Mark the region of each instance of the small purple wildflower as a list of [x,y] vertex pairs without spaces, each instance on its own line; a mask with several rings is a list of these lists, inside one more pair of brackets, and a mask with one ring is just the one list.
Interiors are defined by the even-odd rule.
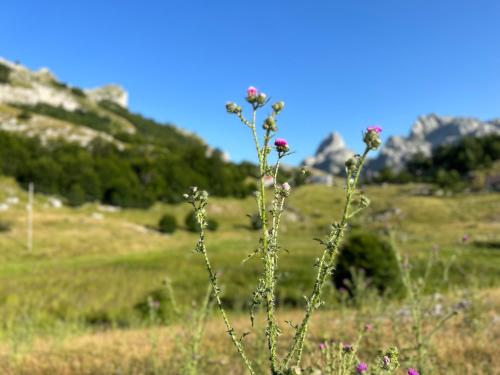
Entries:
[[372,131],[378,134],[382,132],[382,128],[377,125],[375,125],[367,127],[367,131],[370,132]]
[[364,362],[360,362],[356,367],[356,371],[359,375],[360,374],[368,370],[368,365]]
[[408,371],[408,375],[420,375],[420,374],[417,370],[413,368],[409,368]]
[[319,347],[321,351],[325,350],[326,348],[326,344],[323,342],[319,344]]
[[373,329],[373,325],[369,323],[366,323],[364,327],[364,331],[367,333],[372,331]]
[[469,241],[470,237],[466,234],[462,237],[462,242],[465,243],[467,243]]

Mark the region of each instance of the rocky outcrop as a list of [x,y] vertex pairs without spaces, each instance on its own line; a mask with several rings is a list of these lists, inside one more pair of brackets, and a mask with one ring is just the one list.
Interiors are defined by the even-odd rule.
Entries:
[[303,165],[307,167],[318,169],[334,175],[340,175],[344,173],[345,169],[345,161],[349,158],[354,155],[354,152],[347,148],[342,136],[338,132],[333,132],[324,139],[319,146],[314,156],[308,158],[304,160]]
[[434,114],[424,116],[420,116],[412,127],[409,136],[405,137],[399,136],[392,136],[386,141],[377,157],[369,161],[368,166],[369,171],[377,171],[386,167],[399,172],[404,166],[415,154],[420,153],[426,156],[430,156],[433,149],[440,145],[448,143],[453,143],[466,136],[481,137],[486,135],[495,133],[500,134],[500,119],[488,121],[482,121],[476,118],[443,116],[438,116]]
[[42,103],[57,107],[61,107],[69,111],[73,111],[82,107],[82,95],[95,102],[103,100],[108,100],[118,104],[123,107],[127,107],[128,103],[128,93],[121,87],[117,85],[107,85],[97,88],[82,91],[71,87],[59,81],[53,73],[47,68],[42,68],[37,71],[33,71],[22,65],[0,58],[0,63],[10,70],[8,83],[0,83],[0,103],[10,103],[30,105],[34,105]]
[[110,101],[115,103],[125,108],[128,106],[128,93],[121,86],[113,84],[109,84],[98,88],[84,90],[89,98],[97,102],[104,100]]

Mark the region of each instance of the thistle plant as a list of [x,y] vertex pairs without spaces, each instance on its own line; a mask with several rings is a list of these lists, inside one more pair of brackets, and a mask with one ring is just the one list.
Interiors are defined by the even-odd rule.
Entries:
[[[442,314],[438,320],[428,329],[425,329],[424,324],[428,319],[429,313],[432,309],[431,305],[433,301],[429,299],[425,300],[424,295],[425,290],[429,287],[431,274],[437,263],[438,252],[436,248],[428,257],[424,273],[419,277],[414,280],[411,276],[411,266],[407,256],[403,257],[396,243],[394,233],[390,232],[390,236],[393,250],[397,260],[403,284],[406,290],[409,303],[410,317],[412,322],[411,327],[414,344],[409,347],[403,347],[401,351],[408,352],[411,362],[416,363],[418,370],[414,369],[410,369],[408,373],[412,375],[418,374],[425,375],[432,373],[432,363],[430,355],[431,343],[431,339],[439,330],[443,328],[446,322],[459,313],[459,308],[455,307],[446,313]],[[448,278],[449,270],[454,260],[453,258],[443,267],[443,278],[444,282],[448,282]]]
[[[244,115],[242,107],[232,102],[226,104],[227,112],[236,116],[251,132],[258,162],[259,174],[259,181],[256,201],[261,230],[257,248],[247,259],[257,255],[261,259],[262,271],[253,294],[250,315],[252,327],[254,323],[254,310],[260,305],[264,306],[266,321],[265,331],[268,355],[269,373],[273,375],[282,375],[296,373],[301,369],[302,355],[312,315],[323,303],[322,296],[323,288],[334,268],[339,250],[350,220],[369,204],[369,200],[361,194],[357,187],[361,172],[369,152],[378,148],[381,144],[379,133],[383,130],[377,126],[368,127],[363,134],[363,140],[366,146],[362,154],[354,156],[346,161],[345,200],[340,220],[333,222],[327,237],[318,240],[324,248],[316,263],[317,270],[312,289],[307,298],[303,318],[299,324],[288,323],[296,331],[286,353],[278,354],[278,340],[282,330],[276,318],[276,299],[278,263],[282,248],[280,244],[280,224],[286,201],[292,191],[288,182],[278,182],[280,163],[291,153],[289,144],[285,139],[276,137],[278,130],[277,124],[279,115],[285,106],[283,101],[278,101],[271,105],[271,111],[262,123],[262,134],[260,138],[257,120],[257,112],[267,106],[269,102],[267,95],[253,87],[248,87],[246,99],[251,108],[251,116],[248,120]],[[209,259],[206,238],[208,193],[193,187],[184,197],[192,205],[200,230],[195,250],[203,256],[216,301],[230,337],[243,362],[250,374],[256,374],[253,363],[248,356],[244,344],[245,333],[238,335],[230,322],[222,303],[221,290],[217,276]],[[273,182],[272,188],[266,188],[265,180],[271,178]],[[267,203],[267,195],[271,196],[270,208]],[[347,372],[336,372],[342,374]]]

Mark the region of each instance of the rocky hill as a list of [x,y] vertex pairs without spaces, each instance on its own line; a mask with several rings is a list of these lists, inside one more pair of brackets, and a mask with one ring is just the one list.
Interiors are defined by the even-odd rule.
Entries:
[[500,119],[488,121],[482,121],[476,118],[464,117],[439,116],[434,114],[418,117],[418,119],[411,128],[410,133],[407,137],[397,136],[390,137],[385,143],[380,151],[379,155],[368,163],[368,170],[375,171],[385,168],[389,168],[396,172],[400,171],[411,158],[417,154],[421,154],[427,157],[431,155],[433,149],[441,145],[454,143],[465,137],[483,137],[490,134],[500,134]]
[[69,85],[57,79],[46,67],[36,71],[4,59],[0,59],[0,173],[13,176],[24,186],[29,182],[34,182],[39,192],[64,196],[71,205],[98,200],[108,204],[140,207],[149,205],[158,200],[177,201],[188,186],[195,185],[208,189],[212,194],[244,196],[250,191],[245,181],[247,170],[229,162],[226,154],[210,147],[200,138],[171,124],[160,123],[128,110],[128,93],[118,85],[111,85],[90,89],[83,89]]
[[303,165],[307,167],[318,169],[331,174],[336,175],[342,174],[345,169],[345,161],[355,153],[352,150],[348,149],[341,135],[337,132],[333,132],[326,137],[320,144],[314,156],[308,158],[304,160]]
[[[420,116],[411,128],[410,133],[407,137],[399,136],[392,136],[384,143],[378,155],[367,163],[367,170],[371,173],[387,168],[397,172],[401,170],[417,153],[429,158],[433,149],[444,144],[452,144],[466,137],[483,137],[490,134],[500,134],[500,119],[484,121],[475,118],[463,117],[440,116],[433,114]],[[304,160],[303,164],[332,174],[339,174],[343,172],[345,160],[354,153],[347,148],[341,136],[337,133],[332,133],[321,142],[315,155]]]

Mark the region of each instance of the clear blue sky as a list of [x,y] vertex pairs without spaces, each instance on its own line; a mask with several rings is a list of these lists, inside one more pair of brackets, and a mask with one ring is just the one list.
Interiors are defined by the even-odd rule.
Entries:
[[7,0],[2,3],[0,14],[0,56],[20,62],[32,68],[47,66],[62,80],[81,87],[92,87],[112,82],[122,84],[130,92],[130,109],[159,120],[172,122],[199,134],[211,144],[229,152],[234,160],[254,158],[248,131],[232,117],[225,114],[224,103],[229,100],[242,102],[246,86],[253,85],[286,102],[287,107],[279,123],[282,136],[288,139],[296,153],[289,161],[296,163],[314,152],[320,140],[333,130],[341,131],[351,147],[361,149],[360,132],[368,124],[379,124],[384,127],[384,138],[392,134],[406,134],[418,114],[470,115],[486,119],[500,116],[500,0],[424,0],[224,1],[128,1],[105,0],[69,1]]

